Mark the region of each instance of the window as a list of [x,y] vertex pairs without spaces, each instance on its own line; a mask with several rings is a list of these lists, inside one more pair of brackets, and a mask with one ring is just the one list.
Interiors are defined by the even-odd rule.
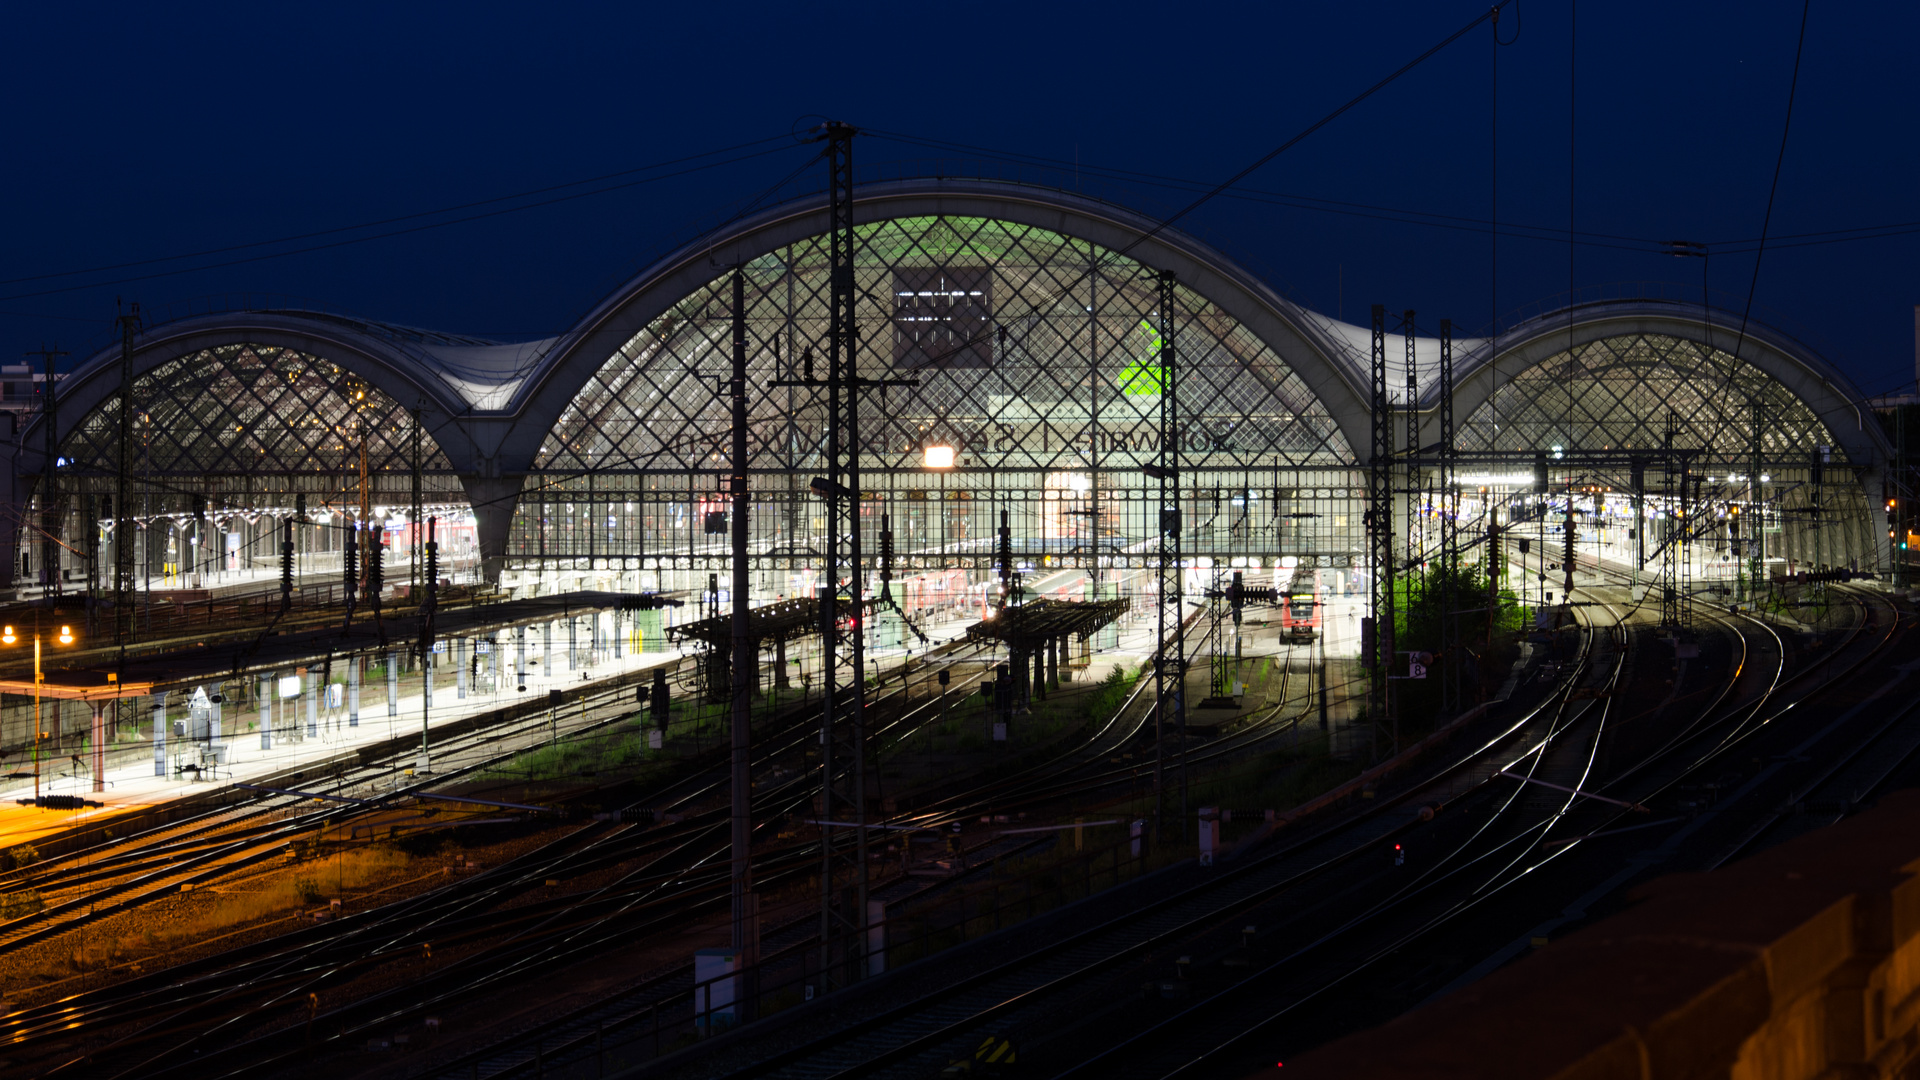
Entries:
[[990,367],[993,361],[992,272],[986,267],[949,267],[945,268],[901,268],[894,270],[894,362],[897,368],[918,368],[933,365],[958,368]]

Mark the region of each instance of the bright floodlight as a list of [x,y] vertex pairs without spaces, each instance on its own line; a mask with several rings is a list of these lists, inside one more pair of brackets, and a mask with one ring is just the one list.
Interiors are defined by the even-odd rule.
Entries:
[[6,625],[3,631],[0,631],[0,642],[9,645],[13,644],[18,640],[15,628],[11,625]]
[[70,625],[61,625],[58,637],[59,644],[68,645],[74,643],[74,635]]
[[955,461],[955,448],[945,445],[929,445],[924,450],[923,463],[925,468],[936,469],[953,468]]

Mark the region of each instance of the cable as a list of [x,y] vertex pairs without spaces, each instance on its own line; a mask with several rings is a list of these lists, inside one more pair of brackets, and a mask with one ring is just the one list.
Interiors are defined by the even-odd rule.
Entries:
[[[1180,210],[1158,222],[1122,247],[1107,252],[1102,259],[1092,262],[1086,270],[1058,286],[1058,294],[1065,295],[1077,284],[1099,274],[1103,267],[1118,261],[1209,201],[1232,188],[1241,180],[1360,104],[1491,18],[1494,12],[1515,0],[1500,0],[1495,5],[1405,64],[1322,117],[1232,176],[1216,185]],[[940,355],[928,358],[927,365],[935,364],[977,344],[979,335],[972,334]],[[1019,343],[1024,344],[1024,333]]]
[[237,244],[168,256],[0,280],[0,286],[71,276],[104,272],[298,241],[372,228],[524,198],[693,161],[787,138],[783,135],[753,140],[732,146],[648,165],[635,167],[597,176],[456,205],[266,240]]
[[[1569,49],[1569,115],[1568,292],[1568,359],[1566,376],[1567,398],[1566,436],[1569,446],[1573,446],[1574,416],[1574,366],[1576,362],[1574,351],[1576,297],[1575,256],[1576,248],[1572,240],[1576,209],[1577,117],[1577,0],[1570,0]],[[1572,518],[1571,496],[1569,496],[1568,519]],[[1572,578],[1570,569],[1567,580],[1570,590]]]
[[1779,181],[1789,137],[1794,103],[1797,92],[1797,83],[1803,52],[1806,26],[1810,9],[1810,0],[1803,0],[1803,10],[1781,139],[1762,228],[1741,323],[1732,355],[1738,360],[1755,294]]
[[58,294],[268,260],[287,256],[331,249],[437,229],[456,224],[487,219],[634,187],[781,152],[790,147],[783,145],[659,175],[523,204],[380,233],[281,251],[176,269],[36,291],[0,296],[0,302]]
[[[1380,220],[1401,221],[1407,218],[1430,218],[1436,220],[1408,222],[1439,227],[1488,226],[1494,224],[1487,219],[1301,195],[1240,186],[1237,190],[1223,193],[1225,197]],[[1065,170],[1074,166],[1071,162],[1018,151],[1002,151],[978,146],[873,129],[862,129],[862,133],[889,141],[941,150],[957,150],[989,160]],[[1080,163],[1080,171],[1113,179],[1178,190],[1205,190],[1205,182],[1180,177]],[[1508,223],[1509,235],[1558,241],[1565,231],[1555,226]],[[1658,246],[1666,242],[1652,238],[1604,233],[1580,233],[1582,237]],[[1530,233],[1549,233],[1547,237],[1534,236]],[[1485,231],[1470,227],[1466,231]]]

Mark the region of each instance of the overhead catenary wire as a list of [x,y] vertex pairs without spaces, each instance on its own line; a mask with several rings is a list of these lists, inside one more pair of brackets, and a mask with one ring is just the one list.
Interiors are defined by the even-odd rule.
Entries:
[[347,225],[326,228],[265,240],[252,241],[145,259],[11,278],[0,278],[0,286],[118,270],[264,247],[373,228],[536,196],[699,160],[784,140],[787,135],[774,135],[660,162],[498,196]]
[[1732,354],[1737,360],[1740,355],[1756,290],[1779,182],[1791,129],[1791,123],[1810,7],[1810,0],[1803,0],[1803,9],[1797,39],[1795,56],[1782,131],[1759,242],[1756,248],[1753,268],[1740,326]]
[[[484,220],[632,188],[718,167],[776,154],[790,149],[790,145],[778,145],[666,173],[447,219],[290,249],[189,266],[0,296],[0,301],[28,299],[240,265],[349,246]],[[409,217],[431,216],[438,211]]]

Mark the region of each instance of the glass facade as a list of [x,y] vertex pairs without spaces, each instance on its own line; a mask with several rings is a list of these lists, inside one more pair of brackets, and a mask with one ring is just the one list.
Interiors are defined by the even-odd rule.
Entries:
[[[859,368],[864,377],[915,380],[915,385],[866,392],[861,411],[862,522],[871,552],[884,517],[911,567],[986,570],[1000,513],[1007,514],[1018,558],[1035,569],[1150,566],[1159,488],[1138,470],[1158,456],[1163,350],[1158,283],[1146,267],[1085,241],[997,219],[926,216],[879,221],[857,230]],[[728,461],[728,402],[718,390],[732,363],[733,280],[724,275],[652,321],[595,374],[557,421],[523,494],[508,553],[510,575],[626,576],[625,587],[699,588],[724,565],[725,537],[702,531]],[[1362,546],[1355,458],[1334,422],[1297,374],[1266,344],[1209,300],[1182,286],[1173,315],[1187,551],[1208,559],[1272,560],[1285,556],[1345,567]],[[824,470],[825,390],[772,383],[827,372],[829,248],[824,235],[778,249],[745,267],[755,546],[770,597],[809,589],[822,520],[806,480]],[[927,470],[926,447],[954,447],[953,469]]]
[[[1632,334],[1591,341],[1501,378],[1497,391],[1459,426],[1461,452],[1569,450],[1659,452],[1671,434],[1674,448],[1699,451],[1692,466],[1693,500],[1707,513],[1726,518],[1731,504],[1767,503],[1765,557],[1801,565],[1845,565],[1857,557],[1867,567],[1873,565],[1873,532],[1863,487],[1839,442],[1801,398],[1773,377],[1721,349],[1667,335]],[[1573,480],[1623,491],[1631,480],[1624,468]],[[1731,535],[1722,528],[1704,533],[1703,545],[1724,555],[1731,551]],[[1652,492],[1671,491],[1671,481],[1656,473],[1646,477]]]
[[[282,525],[293,520],[302,573],[317,572],[328,559],[337,567],[348,523],[359,517],[363,498],[389,532],[396,560],[406,562],[417,531],[408,525],[413,495],[415,424],[412,414],[393,397],[335,363],[291,349],[257,344],[202,349],[167,361],[135,378],[132,397],[130,475],[138,578],[143,587],[182,587],[277,573]],[[120,401],[117,392],[71,427],[62,423],[57,514],[68,540],[58,568],[62,582],[102,584],[103,549],[110,546],[119,464]],[[440,517],[449,558],[472,545],[467,500],[448,460],[430,434],[418,434],[422,513]],[[40,548],[32,544],[25,569],[33,575]]]

